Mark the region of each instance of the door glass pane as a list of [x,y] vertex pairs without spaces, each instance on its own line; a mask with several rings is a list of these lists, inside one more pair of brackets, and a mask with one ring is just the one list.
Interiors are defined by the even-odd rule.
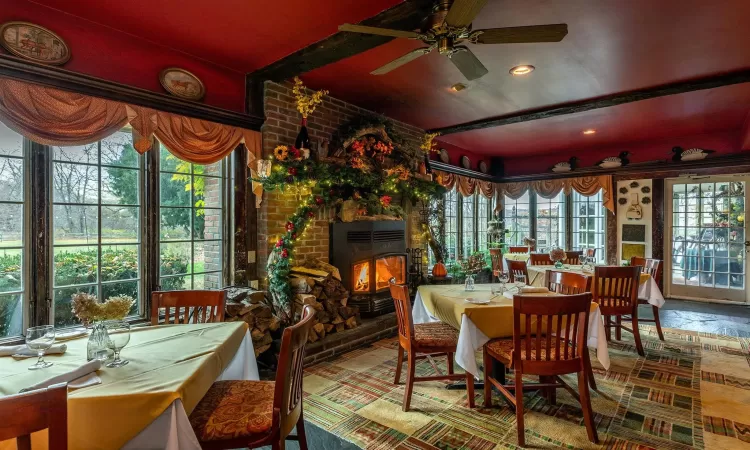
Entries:
[[506,244],[513,246],[519,246],[523,245],[524,238],[531,238],[530,231],[530,200],[529,193],[525,192],[520,198],[514,199],[504,196],[504,214],[505,226],[509,233],[506,236]]
[[574,191],[571,197],[573,203],[572,212],[573,216],[572,221],[573,231],[572,250],[578,250],[585,251],[589,249],[595,249],[594,253],[597,263],[605,263],[606,235],[606,220],[605,215],[607,210],[602,203],[602,194],[601,190],[594,195],[588,197]]

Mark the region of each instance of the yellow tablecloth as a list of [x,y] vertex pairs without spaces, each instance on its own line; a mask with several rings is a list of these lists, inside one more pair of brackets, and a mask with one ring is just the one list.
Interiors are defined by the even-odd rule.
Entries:
[[[247,324],[240,322],[215,324],[178,325],[136,328],[132,330],[130,343],[122,350],[122,357],[131,361],[128,365],[118,368],[102,368],[98,373],[102,384],[68,392],[68,413],[69,449],[119,449],[166,410],[177,398],[182,400],[185,410],[189,414],[234,357],[247,331]],[[35,361],[31,359],[17,361],[10,357],[0,357],[0,397],[17,393],[23,388],[78,367],[86,361],[87,337],[67,342],[68,348],[65,354],[45,356],[54,366],[43,370],[31,371],[27,369]],[[34,434],[32,447],[36,449],[47,448],[46,432]],[[15,448],[15,441],[0,442],[0,449]]]
[[[496,338],[511,337],[513,333],[513,301],[501,294],[491,294],[491,284],[479,284],[475,286],[475,291],[466,292],[463,285],[424,285],[419,287],[419,293],[426,310],[433,316],[441,321],[450,325],[460,331],[462,316],[464,315],[473,322],[475,326],[489,338]],[[481,299],[490,299],[490,303],[486,305],[479,305],[465,302],[466,297]],[[597,310],[598,305],[592,302],[591,311]],[[532,330],[536,329],[535,320],[532,324]],[[509,288],[514,286],[511,282],[507,284]],[[558,294],[545,294],[553,297]],[[531,294],[535,295],[546,295],[544,294]]]
[[[565,268],[557,269],[552,265],[543,265],[533,266],[529,265],[527,268],[530,280],[529,285],[540,287],[546,286],[546,272],[552,270],[582,274],[593,277],[593,272],[585,272],[581,271],[582,265],[565,265]],[[648,281],[650,277],[650,275],[646,273],[641,273],[640,278],[640,284],[642,285]]]

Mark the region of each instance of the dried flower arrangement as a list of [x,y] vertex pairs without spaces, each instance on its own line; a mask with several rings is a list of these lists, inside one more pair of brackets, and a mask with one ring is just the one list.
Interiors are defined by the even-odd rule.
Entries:
[[295,96],[297,109],[304,119],[305,119],[314,112],[317,106],[323,101],[323,97],[329,93],[327,90],[316,91],[311,95],[306,94],[306,89],[301,79],[295,76],[294,80],[293,95]]
[[423,137],[422,142],[420,145],[420,149],[425,153],[435,152],[439,152],[440,150],[433,147],[433,140],[441,133],[426,133]]
[[466,259],[462,259],[458,261],[460,267],[462,272],[468,275],[474,275],[480,272],[487,266],[486,261],[485,255],[481,252],[477,252],[467,257]]
[[561,261],[565,260],[566,256],[566,252],[563,249],[559,248],[553,248],[549,253],[550,259],[555,262]]
[[95,295],[79,292],[72,296],[72,312],[85,326],[95,321],[106,320],[122,319],[126,317],[135,301],[132,297],[126,295],[110,297],[104,303],[100,303]]

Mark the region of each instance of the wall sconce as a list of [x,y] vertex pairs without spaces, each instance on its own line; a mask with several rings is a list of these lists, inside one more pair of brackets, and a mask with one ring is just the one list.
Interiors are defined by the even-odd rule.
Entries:
[[271,173],[272,165],[272,161],[268,159],[259,159],[257,166],[258,175],[261,179],[265,179],[269,177]]

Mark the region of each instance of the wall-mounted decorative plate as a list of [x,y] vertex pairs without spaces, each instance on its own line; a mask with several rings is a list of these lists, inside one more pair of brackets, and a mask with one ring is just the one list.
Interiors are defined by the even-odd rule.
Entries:
[[461,164],[462,167],[466,169],[471,169],[471,162],[467,155],[463,155],[460,160]]
[[0,27],[0,45],[14,55],[40,63],[54,65],[62,65],[70,59],[71,53],[69,48],[63,39],[50,30],[40,26],[26,22],[15,21],[3,23]]
[[163,87],[172,95],[185,99],[197,101],[202,99],[205,94],[205,87],[199,78],[187,70],[171,67],[160,71],[159,79]]
[[479,171],[486,174],[489,172],[489,168],[486,162],[482,160],[482,161],[479,162],[478,167]]
[[450,161],[450,159],[448,151],[446,149],[442,148],[439,152],[439,157],[442,162],[448,164]]

